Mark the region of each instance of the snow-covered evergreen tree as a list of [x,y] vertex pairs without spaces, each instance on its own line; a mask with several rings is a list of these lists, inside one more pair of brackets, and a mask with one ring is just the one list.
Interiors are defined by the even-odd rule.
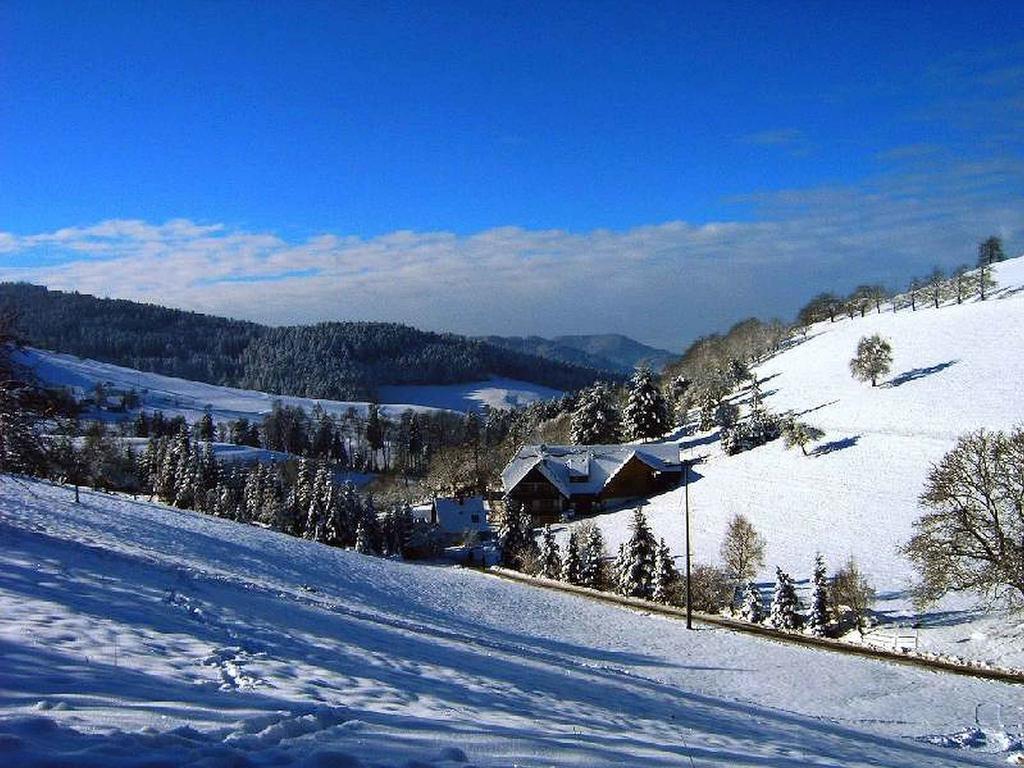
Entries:
[[311,505],[319,505],[318,501],[314,499],[314,480],[315,470],[313,464],[304,457],[300,457],[296,465],[295,477],[289,492],[287,501],[289,522],[289,528],[284,532],[296,535],[304,535],[303,529],[307,522]]
[[813,578],[813,591],[807,625],[808,630],[811,634],[821,637],[827,634],[829,620],[828,615],[828,582],[826,569],[823,556],[819,553],[816,557]]
[[333,506],[328,525],[327,540],[332,546],[347,547],[354,546],[356,528],[362,513],[362,504],[354,485],[351,481],[346,481],[337,489]]
[[622,427],[613,392],[607,384],[599,382],[593,386],[581,392],[578,402],[570,418],[570,439],[573,444],[582,445],[605,444],[618,443],[622,437]]
[[642,365],[636,369],[629,385],[629,391],[623,414],[623,420],[627,438],[631,440],[647,440],[659,437],[669,429],[668,407],[666,399],[658,387],[650,366]]
[[562,567],[560,550],[551,527],[547,525],[543,530],[539,561],[540,565],[539,575],[544,578],[557,580],[561,575]]
[[562,564],[560,579],[570,584],[579,585],[582,583],[582,562],[579,543],[579,535],[576,529],[574,528],[569,531],[565,554]]
[[304,527],[304,536],[309,539],[323,543],[328,542],[328,524],[333,508],[333,483],[326,465],[321,464],[315,471],[309,495],[308,505]]
[[801,622],[800,605],[793,582],[789,574],[776,567],[776,581],[774,589],[772,602],[767,622],[774,628],[790,630],[799,628]]
[[760,623],[765,620],[765,615],[763,601],[760,589],[753,582],[749,582],[745,588],[742,600],[741,617],[745,620],[752,623]]
[[600,589],[603,585],[603,560],[605,556],[605,545],[603,536],[599,527],[592,522],[588,521],[577,527],[580,551],[580,572],[579,585],[594,589]]
[[653,599],[659,602],[666,603],[670,602],[678,575],[669,548],[662,538],[658,545],[655,563],[655,574],[653,590]]
[[407,505],[396,505],[384,514],[381,522],[382,532],[382,551],[385,556],[402,555],[411,535],[414,523],[412,512]]
[[617,590],[621,595],[649,599],[653,597],[655,574],[655,563],[658,548],[657,543],[642,510],[638,507],[635,511],[631,527],[631,537],[622,547],[616,562]]
[[375,554],[371,541],[363,521],[360,521],[357,526],[355,540],[355,551],[363,554],[370,555]]
[[714,428],[715,424],[715,417],[722,400],[718,392],[710,388],[705,388],[699,394],[697,402],[698,404],[698,431],[708,431]]
[[207,410],[203,415],[196,423],[194,429],[196,441],[204,441],[208,442],[213,440],[215,435],[215,426],[211,415]]
[[175,441],[174,449],[175,461],[174,495],[173,504],[180,508],[193,508],[198,494],[199,480],[199,462],[198,453],[190,443],[186,433],[180,433]]
[[499,527],[499,537],[502,553],[502,564],[509,568],[520,570],[532,559],[531,554],[537,548],[532,533],[532,519],[529,513],[520,502],[506,498],[505,511]]
[[381,548],[381,529],[380,522],[374,502],[373,497],[368,495],[362,501],[359,505],[359,511],[357,527],[362,526],[366,538],[373,553],[378,554]]

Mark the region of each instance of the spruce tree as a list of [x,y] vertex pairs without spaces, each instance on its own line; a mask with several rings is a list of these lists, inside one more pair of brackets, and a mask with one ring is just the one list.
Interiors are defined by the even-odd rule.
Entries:
[[771,607],[768,618],[768,622],[773,628],[790,630],[799,628],[801,621],[801,617],[799,613],[800,605],[791,576],[777,567],[776,572],[776,580]]
[[354,547],[356,552],[367,555],[371,555],[375,554],[370,538],[363,521],[360,521],[357,526],[355,538],[355,543]]
[[820,553],[816,556],[813,577],[813,590],[809,615],[807,625],[811,634],[820,637],[826,635],[828,626],[828,582],[826,569],[823,557]]
[[544,578],[557,580],[561,576],[562,567],[560,550],[551,527],[547,525],[543,530],[540,554],[540,571],[538,575]]
[[662,538],[658,546],[655,562],[655,574],[653,592],[653,599],[658,602],[669,603],[672,596],[674,587],[678,577],[669,548]]
[[603,536],[599,527],[592,522],[586,522],[578,527],[580,554],[580,585],[593,589],[600,589],[603,585],[603,560],[605,556],[605,545]]
[[753,582],[749,582],[744,591],[742,602],[741,617],[745,620],[752,623],[759,623],[763,622],[765,617],[763,601],[760,589]]
[[658,386],[651,368],[646,365],[641,365],[636,370],[630,382],[628,395],[623,414],[623,418],[627,439],[632,440],[647,440],[661,437],[669,428],[668,405]]
[[208,442],[213,440],[215,435],[215,426],[211,415],[207,410],[196,423],[195,428],[195,440]]
[[619,415],[614,400],[614,394],[606,384],[600,382],[582,392],[570,418],[570,439],[573,444],[582,445],[608,444],[619,443],[623,434]]
[[516,570],[522,570],[532,557],[536,547],[532,532],[532,519],[529,513],[520,502],[510,499],[505,500],[505,511],[499,527],[499,537],[502,553],[502,564],[506,567]]
[[580,585],[582,582],[582,562],[579,541],[579,535],[576,529],[574,528],[569,531],[565,554],[562,564],[561,580],[574,585]]
[[655,576],[655,564],[658,548],[657,543],[642,510],[638,507],[635,511],[631,527],[631,537],[621,548],[616,564],[617,584],[618,591],[621,595],[647,599],[651,599],[653,595]]

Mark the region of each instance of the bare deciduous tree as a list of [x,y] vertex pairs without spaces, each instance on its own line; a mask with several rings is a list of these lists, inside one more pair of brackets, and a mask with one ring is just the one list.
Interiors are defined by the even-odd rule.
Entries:
[[747,518],[737,513],[730,521],[720,549],[720,555],[732,577],[738,582],[743,583],[752,579],[764,564],[765,540],[756,530]]
[[922,602],[930,601],[950,591],[974,591],[1017,608],[1024,608],[1024,428],[1018,427],[1009,433],[980,430],[961,437],[954,449],[932,468],[919,502],[928,510],[915,524],[916,533],[905,547],[904,552],[918,569],[921,579],[918,592]]

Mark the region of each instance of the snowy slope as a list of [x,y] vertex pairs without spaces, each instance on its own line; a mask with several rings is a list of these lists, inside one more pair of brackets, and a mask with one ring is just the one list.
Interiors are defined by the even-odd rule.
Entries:
[[[1020,688],[788,646],[711,628],[687,633],[680,623],[502,581],[479,573],[384,561],[205,516],[89,492],[77,506],[66,489],[0,476],[0,765],[518,766],[936,766],[1005,764],[1012,741],[997,721],[1019,722]],[[976,745],[971,751],[934,746],[932,741]]]
[[[930,466],[952,448],[958,435],[982,427],[1002,430],[1024,422],[1024,294],[1024,257],[998,265],[999,297],[988,301],[886,313],[813,326],[806,340],[757,368],[769,408],[775,412],[794,411],[827,433],[810,458],[783,448],[782,440],[732,457],[721,454],[715,433],[686,436],[680,441],[691,457],[709,456],[695,471],[702,477],[691,486],[694,560],[716,561],[727,522],[736,512],[746,515],[768,540],[767,561],[761,580],[771,582],[777,564],[801,579],[809,578],[815,553],[820,550],[834,567],[853,554],[882,595],[878,608],[907,624],[914,616],[907,591],[913,572],[896,548],[908,539],[920,511],[916,503]],[[971,598],[947,599],[928,616],[920,636],[923,647],[1024,667],[1024,618],[984,617]],[[852,379],[847,366],[860,337],[877,332],[891,340],[895,354],[891,377],[875,389]],[[683,552],[682,489],[652,499],[646,510],[655,529],[677,553]],[[628,534],[628,510],[597,518],[613,551]]]
[[[144,408],[163,411],[168,416],[182,415],[191,422],[197,420],[208,407],[216,420],[233,420],[241,417],[252,418],[269,412],[274,401],[310,409],[318,402],[332,415],[344,414],[350,407],[365,415],[367,403],[282,396],[192,381],[145,372],[64,354],[28,349],[21,358],[44,382],[71,388],[81,394],[92,392],[98,382],[120,391],[135,390],[142,394]],[[562,393],[541,386],[509,379],[493,379],[488,381],[446,386],[398,386],[381,388],[382,411],[396,418],[406,409],[421,410],[445,409],[463,412],[489,405],[493,407],[508,407],[557,396]]]

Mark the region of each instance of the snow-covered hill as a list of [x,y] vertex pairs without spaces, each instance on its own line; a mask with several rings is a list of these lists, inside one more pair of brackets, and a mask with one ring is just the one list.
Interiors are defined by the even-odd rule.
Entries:
[[[183,415],[189,422],[196,421],[208,408],[216,420],[229,420],[259,416],[269,412],[274,401],[310,409],[318,402],[332,415],[343,414],[351,408],[364,415],[368,403],[325,400],[277,395],[186,380],[47,351],[27,349],[20,357],[44,381],[53,385],[69,387],[80,394],[93,392],[98,382],[110,389],[125,392],[133,390],[140,393],[143,406],[148,410],[160,410],[169,416]],[[560,392],[535,384],[507,379],[492,379],[487,381],[454,385],[381,387],[382,412],[397,418],[404,410],[453,410],[461,412],[480,409],[485,405],[493,407],[509,407],[558,396]]]
[[86,491],[77,506],[68,489],[1,476],[0,486],[0,764],[14,766],[528,766],[935,766],[1004,764],[1014,743],[1003,726],[1020,720],[1019,688],[795,647],[707,627],[690,633],[678,622],[498,580],[485,574],[379,560],[203,515]]
[[[727,522],[735,513],[746,515],[768,540],[767,563],[760,578],[769,585],[777,564],[801,580],[809,578],[817,550],[835,567],[852,554],[881,593],[878,607],[892,620],[908,624],[916,618],[908,592],[914,572],[896,548],[910,537],[913,523],[921,511],[917,504],[930,465],[952,448],[958,435],[981,427],[1004,430],[1024,421],[1024,257],[1001,263],[995,270],[1000,288],[994,299],[884,313],[814,325],[805,340],[763,364],[755,371],[763,383],[767,407],[776,412],[795,411],[800,418],[824,430],[826,435],[807,458],[798,450],[786,451],[781,441],[730,457],[721,454],[716,433],[683,436],[681,443],[691,457],[709,456],[696,470],[701,477],[690,487],[695,561],[716,561]],[[1024,618],[985,614],[971,597],[945,600],[927,615],[919,637],[923,648],[1024,667]],[[860,337],[878,332],[890,340],[894,351],[892,374],[875,389],[852,379],[847,366]],[[682,489],[652,499],[646,510],[658,535],[664,536],[676,553],[683,552]],[[597,518],[613,551],[628,534],[629,510]]]

